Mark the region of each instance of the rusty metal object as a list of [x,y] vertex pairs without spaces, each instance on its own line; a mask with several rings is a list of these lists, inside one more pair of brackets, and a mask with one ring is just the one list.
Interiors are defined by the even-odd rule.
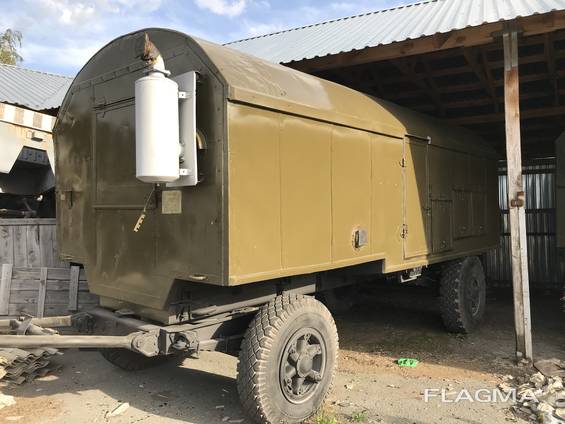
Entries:
[[[43,376],[59,367],[52,364],[51,359],[56,355],[61,354],[57,349],[44,346],[38,346],[33,349],[23,350],[15,345],[5,344],[0,347],[0,382],[19,384],[30,381],[39,376]],[[0,342],[5,341],[11,337],[17,337],[24,338],[45,336],[49,337],[58,333],[54,329],[40,327],[37,323],[46,324],[59,324],[63,323],[62,317],[54,317],[50,319],[41,319],[29,317],[22,317],[19,319],[4,319],[0,320]],[[7,335],[4,333],[16,333],[18,336]]]
[[520,192],[516,193],[516,197],[510,201],[510,205],[512,208],[519,207],[523,207],[525,204],[525,195],[524,191],[518,191]]

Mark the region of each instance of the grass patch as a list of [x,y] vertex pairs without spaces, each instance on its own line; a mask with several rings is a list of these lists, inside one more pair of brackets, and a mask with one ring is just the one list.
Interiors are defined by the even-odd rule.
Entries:
[[328,415],[324,413],[317,415],[314,419],[312,423],[315,424],[341,424],[334,416]]
[[350,418],[352,422],[359,423],[363,423],[368,421],[368,415],[367,411],[360,411],[352,413],[351,418]]

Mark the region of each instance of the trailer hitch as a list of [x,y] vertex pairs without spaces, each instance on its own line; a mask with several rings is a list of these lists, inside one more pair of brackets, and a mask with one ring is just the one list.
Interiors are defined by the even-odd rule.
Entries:
[[[98,308],[68,316],[41,318],[24,317],[19,319],[8,319],[0,320],[0,348],[70,348],[103,349],[110,348],[127,349],[149,357],[172,354],[180,351],[192,353],[204,350],[228,350],[232,345],[236,350],[242,338],[242,334],[248,323],[246,319],[257,308],[251,307],[242,308],[236,311],[198,320],[193,322],[162,326],[137,319],[132,316],[122,316],[116,312],[103,308]],[[56,330],[48,327],[72,327],[77,334],[61,334]],[[225,336],[221,334],[225,331],[233,332],[233,335]]]
[[0,348],[122,348],[134,351],[149,357],[159,355],[158,338],[159,332],[149,326],[146,331],[139,329],[126,335],[60,335],[59,332],[46,326],[61,327],[80,327],[84,330],[92,325],[95,316],[83,313],[67,316],[43,318],[24,317],[17,319],[8,319],[0,320],[0,332],[9,333],[0,335]]
[[142,332],[137,332],[123,336],[107,336],[85,335],[61,335],[57,334],[45,335],[4,335],[0,336],[0,348],[13,348],[15,347],[24,349],[37,348],[119,348],[128,349],[142,354],[149,357],[158,355],[157,336],[154,334]]

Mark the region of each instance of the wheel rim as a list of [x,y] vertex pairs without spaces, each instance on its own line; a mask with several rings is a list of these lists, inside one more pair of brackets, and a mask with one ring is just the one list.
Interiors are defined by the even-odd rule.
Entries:
[[480,309],[481,297],[480,283],[479,283],[478,279],[474,278],[469,282],[467,291],[471,314],[474,316],[478,314]]
[[309,400],[315,393],[320,385],[320,381],[323,380],[326,363],[326,349],[321,334],[316,330],[312,328],[303,328],[294,333],[287,343],[281,359],[279,375],[279,379],[282,391],[286,399],[290,402],[297,404],[303,403]]

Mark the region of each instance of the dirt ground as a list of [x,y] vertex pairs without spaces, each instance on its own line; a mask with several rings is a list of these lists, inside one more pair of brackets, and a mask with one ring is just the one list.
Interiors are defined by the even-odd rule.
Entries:
[[[428,288],[389,288],[362,293],[363,302],[350,313],[336,316],[340,339],[340,365],[333,391],[321,416],[312,421],[318,424],[359,422],[403,424],[468,423],[503,423],[515,420],[507,402],[472,402],[468,400],[444,403],[437,396],[425,403],[423,394],[426,389],[445,389],[449,401],[464,389],[471,393],[478,389],[494,389],[503,374],[520,374],[531,370],[514,366],[513,308],[510,292],[491,293],[485,323],[475,334],[465,337],[445,333],[437,310],[437,298]],[[16,388],[5,388],[2,392],[15,396],[17,404],[0,410],[0,422],[41,423],[156,423],[249,423],[239,405],[235,382],[236,358],[217,353],[203,353],[199,359],[187,359],[180,365],[173,363],[141,372],[129,373],[116,369],[97,353],[71,350],[57,359],[63,368],[54,374]],[[533,293],[534,353],[537,359],[556,357],[565,360],[565,317],[562,313],[558,294]],[[416,368],[401,368],[393,362],[400,357],[417,358],[420,362]],[[106,414],[122,402],[129,402],[130,406],[122,415],[107,419]]]

